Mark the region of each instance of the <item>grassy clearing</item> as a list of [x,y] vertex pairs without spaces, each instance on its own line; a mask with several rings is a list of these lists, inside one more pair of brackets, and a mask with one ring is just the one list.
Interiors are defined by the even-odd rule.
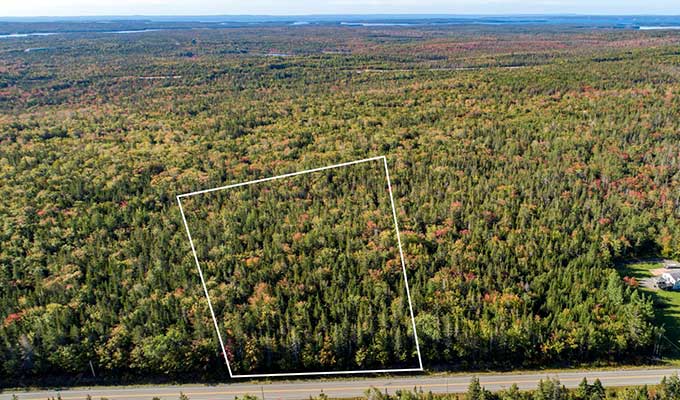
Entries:
[[[651,296],[654,301],[655,315],[656,320],[659,325],[664,327],[666,331],[665,335],[668,341],[664,341],[664,346],[667,350],[665,356],[669,356],[675,359],[680,359],[680,326],[680,292],[655,289],[641,288],[642,291]],[[633,277],[640,282],[644,279],[653,277],[652,270],[662,268],[663,264],[659,262],[638,262],[626,264],[622,267],[621,272],[623,276]],[[669,341],[673,343],[676,347],[670,344]]]

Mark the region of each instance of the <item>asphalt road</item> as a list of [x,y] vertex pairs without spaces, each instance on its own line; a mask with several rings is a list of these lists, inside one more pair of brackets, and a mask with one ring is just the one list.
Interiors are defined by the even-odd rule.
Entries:
[[[192,400],[217,400],[234,399],[249,393],[268,400],[302,400],[324,393],[333,398],[356,397],[362,396],[367,388],[374,387],[392,394],[399,389],[421,388],[434,393],[457,393],[466,391],[472,375],[432,376],[415,376],[385,377],[357,379],[325,379],[255,384],[251,383],[242,383],[211,385],[186,385],[127,387],[104,387],[26,392],[4,392],[0,394],[0,400],[11,400],[14,393],[20,399],[39,399],[43,400],[60,395],[62,400],[84,400],[88,394],[95,400],[104,397],[111,400],[119,399],[134,400],[150,399],[154,397],[177,400],[181,391]],[[507,388],[514,383],[521,389],[535,389],[540,379],[558,378],[563,385],[572,388],[577,386],[584,376],[591,382],[599,378],[606,387],[658,384],[663,377],[679,373],[677,369],[626,369],[622,370],[561,372],[557,373],[533,372],[505,374],[487,374],[479,375],[480,381],[487,389],[495,391]]]

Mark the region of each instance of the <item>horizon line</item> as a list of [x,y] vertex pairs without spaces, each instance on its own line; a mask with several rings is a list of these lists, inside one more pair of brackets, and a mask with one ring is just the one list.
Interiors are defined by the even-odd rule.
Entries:
[[37,19],[54,18],[58,19],[75,18],[167,18],[175,17],[186,18],[207,17],[211,18],[222,17],[271,17],[275,18],[296,17],[412,17],[428,18],[449,17],[570,17],[680,17],[680,11],[666,14],[658,13],[576,13],[572,12],[538,13],[449,13],[445,12],[437,13],[412,13],[404,12],[382,13],[362,13],[358,12],[340,13],[293,13],[289,14],[269,13],[259,13],[249,14],[245,13],[231,14],[216,13],[184,14],[96,14],[50,15],[12,15],[4,16],[0,15],[0,19],[24,19],[33,18]]

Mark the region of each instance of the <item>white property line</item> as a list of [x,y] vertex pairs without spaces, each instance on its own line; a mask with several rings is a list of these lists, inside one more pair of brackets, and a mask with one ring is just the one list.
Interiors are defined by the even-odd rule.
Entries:
[[269,181],[315,172],[362,163],[381,159],[385,159],[385,156],[378,156],[361,160],[343,163],[324,167],[306,170],[298,172],[285,174],[267,178],[258,179],[250,181],[234,184],[214,188],[187,193],[176,196],[180,198],[227,189]]
[[403,272],[404,275],[405,285],[409,306],[414,334],[416,347],[418,351],[418,360],[420,369],[423,370],[423,366],[419,346],[414,315],[412,305],[405,263],[405,259],[403,253],[398,226],[397,217],[391,184],[386,157],[383,156],[384,164],[388,187],[389,195],[391,203],[395,227]]
[[197,255],[183,209],[179,195],[177,198],[179,205],[182,218],[189,240],[196,265],[197,265],[201,282],[208,302],[210,312],[214,322],[218,337],[227,366],[230,376],[233,376],[228,358],[226,352],[224,348],[224,344],[220,333],[217,320],[215,316],[211,302],[205,282],[202,271],[200,267]]
[[291,373],[254,374],[238,374],[230,376],[233,378],[253,378],[274,377],[297,376],[312,376],[335,375],[360,374],[381,373],[410,372],[422,372],[423,368],[405,368],[401,369],[388,369],[366,370],[336,371],[307,372]]
[[[384,155],[365,159],[291,173],[234,184],[182,194],[176,196],[178,201],[183,222],[187,233],[194,258],[205,294],[208,301],[209,308],[228,369],[231,378],[256,378],[298,376],[331,375],[359,374],[401,372],[419,372],[424,370],[422,361],[408,281],[407,274],[398,225],[396,211],[386,157]],[[292,373],[248,374],[233,374],[216,317],[212,305],[190,231],[182,205],[181,199],[186,197],[259,183],[315,172],[353,165],[378,160],[383,160],[394,222],[405,285],[418,359],[419,368],[385,369],[340,371],[306,372]]]

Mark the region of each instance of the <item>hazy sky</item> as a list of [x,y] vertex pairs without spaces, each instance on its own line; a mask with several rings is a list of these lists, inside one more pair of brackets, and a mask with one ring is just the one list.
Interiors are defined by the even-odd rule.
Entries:
[[329,0],[325,1],[313,0],[132,0],[0,0],[0,16],[63,16],[94,15],[203,15],[226,14],[267,14],[272,15],[291,14],[296,15],[309,14],[404,13],[493,14],[535,14],[566,13],[589,14],[669,14],[680,15],[680,0],[448,0]]

